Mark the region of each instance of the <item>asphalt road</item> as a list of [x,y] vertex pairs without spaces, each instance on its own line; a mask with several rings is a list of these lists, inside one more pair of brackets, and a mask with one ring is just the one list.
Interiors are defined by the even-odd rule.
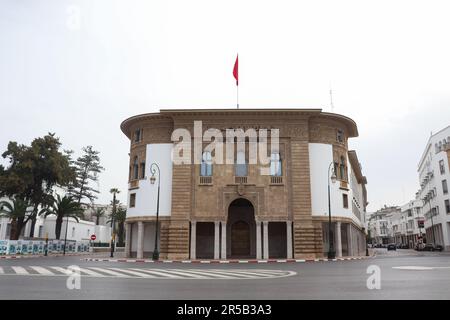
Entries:
[[[420,253],[410,250],[400,250],[387,252],[383,249],[378,249],[376,257],[362,260],[323,262],[253,264],[162,264],[110,262],[87,262],[78,257],[56,257],[28,258],[13,260],[0,260],[0,299],[171,299],[315,299],[450,299],[450,254],[426,252]],[[72,264],[81,267],[80,289],[68,289],[67,284],[69,275],[65,273]],[[375,275],[367,273],[369,265],[371,270],[379,270],[380,289],[367,289],[367,279]],[[78,281],[69,281],[72,285]]]

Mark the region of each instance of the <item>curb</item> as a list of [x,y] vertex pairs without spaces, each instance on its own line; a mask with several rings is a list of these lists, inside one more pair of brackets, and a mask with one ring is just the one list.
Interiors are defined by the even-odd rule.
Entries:
[[[0,256],[0,259],[7,259],[5,260],[12,259],[17,259],[32,258],[51,257],[61,257],[65,255],[61,254],[48,254],[47,256],[43,255],[24,255],[6,256]],[[84,254],[67,254],[64,256],[81,256]]]
[[138,263],[171,263],[194,264],[219,264],[242,263],[252,263],[256,264],[265,263],[289,263],[324,262],[346,261],[357,260],[361,260],[375,257],[373,256],[362,256],[360,257],[348,257],[332,259],[331,260],[326,258],[320,259],[278,259],[258,260],[254,259],[248,260],[187,260],[158,260],[156,261],[148,259],[119,259],[97,258],[85,258],[80,260],[83,260],[93,262],[115,262]]

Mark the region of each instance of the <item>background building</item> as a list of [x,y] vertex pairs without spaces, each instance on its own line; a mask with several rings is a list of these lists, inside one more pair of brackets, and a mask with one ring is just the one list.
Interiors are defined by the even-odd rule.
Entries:
[[[126,231],[127,237],[126,254],[140,258],[151,256],[154,250],[156,225],[157,182],[153,185],[150,180],[152,163],[156,163],[160,169],[160,194],[158,246],[162,258],[176,259],[245,257],[252,258],[311,258],[322,257],[328,250],[328,199],[329,167],[334,168],[337,178],[336,183],[331,183],[332,241],[338,255],[365,255],[365,229],[364,220],[367,202],[366,179],[363,175],[355,152],[348,149],[348,139],[359,135],[353,120],[341,115],[323,112],[319,109],[223,109],[219,110],[163,110],[159,113],[138,115],[124,121],[120,128],[130,140],[129,188]],[[171,136],[174,129],[184,128],[194,137],[194,121],[203,121],[203,134],[209,127],[223,133],[228,129],[258,130],[275,128],[280,130],[280,148],[278,152],[266,155],[270,158],[270,175],[260,175],[259,164],[248,164],[248,143],[245,152],[235,152],[235,161],[241,160],[241,164],[211,164],[211,153],[203,152],[201,164],[174,165],[171,160],[174,147]]]
[[435,134],[430,136],[418,166],[420,189],[418,194],[423,204],[423,211],[425,219],[426,237],[429,243],[439,244],[445,247],[445,250],[450,250],[450,198],[448,188],[450,181],[450,171],[449,167],[450,159],[450,126],[449,126]]

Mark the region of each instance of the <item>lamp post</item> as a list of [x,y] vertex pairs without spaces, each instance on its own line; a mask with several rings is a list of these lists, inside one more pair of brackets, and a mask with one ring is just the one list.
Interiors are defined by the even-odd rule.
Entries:
[[158,172],[158,180],[157,201],[156,222],[155,229],[155,238],[153,256],[153,260],[158,260],[159,258],[158,245],[158,236],[159,216],[159,207],[160,187],[160,170],[159,166],[155,163],[152,163],[150,167],[150,172],[151,170],[152,175],[150,179],[151,184],[154,184],[156,179],[155,174],[157,170]]
[[63,255],[65,255],[66,249],[67,237],[67,233],[69,220],[69,216],[67,216],[66,221],[65,239],[64,240]]
[[334,168],[332,172],[331,177],[330,176],[330,172],[333,165],[332,161],[329,166],[327,175],[328,189],[328,208],[329,222],[328,224],[329,242],[328,259],[334,259],[335,257],[335,251],[333,247],[332,235],[331,224],[331,209],[330,190],[330,178],[332,182],[334,184],[336,181],[336,176],[334,170]]

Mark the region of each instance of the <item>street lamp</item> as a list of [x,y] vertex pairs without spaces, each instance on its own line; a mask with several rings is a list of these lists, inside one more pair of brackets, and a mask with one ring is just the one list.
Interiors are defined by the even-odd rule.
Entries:
[[333,162],[331,162],[328,169],[327,179],[328,181],[328,206],[329,222],[328,224],[329,242],[328,259],[334,259],[335,257],[335,252],[333,246],[332,236],[331,225],[331,210],[330,191],[330,178],[332,182],[334,184],[336,181],[336,176],[334,168],[333,170],[330,177],[330,172],[333,165]]
[[159,206],[160,186],[160,170],[159,166],[155,163],[152,163],[150,167],[150,172],[151,170],[152,176],[150,177],[150,181],[152,185],[155,183],[156,179],[155,174],[157,168],[158,174],[158,181],[157,202],[156,221],[155,232],[155,242],[153,254],[153,260],[158,260],[159,258],[158,245],[157,247],[158,235],[159,215]]

